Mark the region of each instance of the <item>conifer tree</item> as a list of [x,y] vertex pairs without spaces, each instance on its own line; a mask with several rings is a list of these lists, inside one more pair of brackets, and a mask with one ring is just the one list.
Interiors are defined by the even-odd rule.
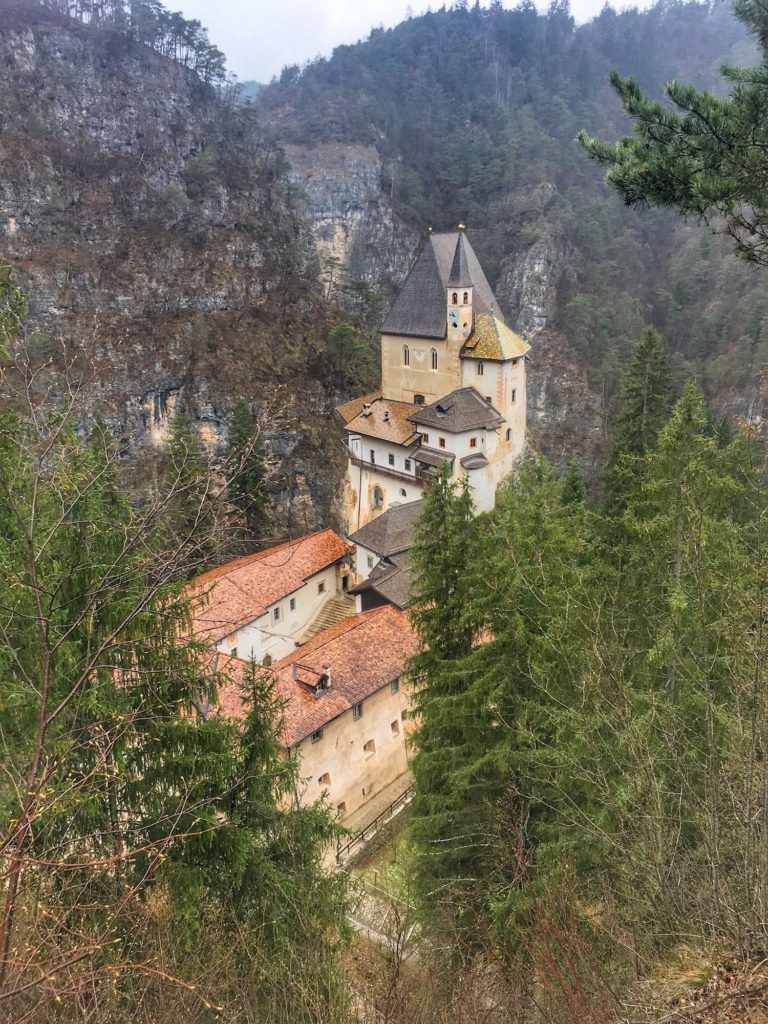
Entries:
[[214,494],[206,457],[197,432],[186,414],[179,409],[172,418],[162,488],[173,495],[165,522],[168,547],[180,546],[184,556],[179,566],[180,574],[195,572],[204,567],[215,551],[216,541],[214,534],[213,504]]
[[242,513],[250,541],[255,542],[263,539],[267,534],[269,527],[269,499],[266,483],[266,469],[263,449],[257,438],[253,415],[246,401],[240,401],[234,407],[228,435],[227,462],[231,479],[229,486],[230,499]]
[[734,12],[756,37],[762,52],[760,65],[752,68],[722,67],[722,74],[733,90],[725,100],[674,80],[664,88],[676,111],[651,99],[632,77],[625,78],[614,71],[610,79],[625,111],[633,120],[635,134],[621,139],[615,144],[604,144],[582,131],[578,137],[589,156],[608,167],[606,179],[628,205],[668,206],[713,224],[724,223],[735,244],[735,251],[750,263],[768,264],[768,210],[764,187],[764,150],[768,133],[768,109],[764,100],[768,77],[768,13],[758,0],[736,0]]
[[646,327],[637,344],[629,367],[622,381],[621,400],[622,404],[604,477],[604,510],[611,519],[620,520],[629,499],[636,488],[641,458],[655,446],[659,432],[668,418],[671,398],[671,378],[668,355],[661,336],[650,327]]
[[561,500],[564,505],[577,505],[583,503],[586,497],[586,488],[579,464],[575,459],[569,461],[567,468],[562,481],[562,489]]
[[457,488],[451,482],[450,466],[442,467],[428,494],[416,530],[412,556],[415,584],[410,611],[411,621],[421,641],[421,650],[409,662],[408,673],[414,687],[413,702],[418,721],[412,765],[416,788],[411,810],[416,851],[416,883],[437,915],[453,921],[466,910],[466,902],[458,899],[462,886],[453,886],[454,881],[471,873],[480,840],[472,825],[471,781],[461,776],[477,752],[478,734],[474,712],[468,720],[466,705],[470,680],[468,662],[479,623],[475,593],[476,577],[473,570],[478,531],[466,478]]

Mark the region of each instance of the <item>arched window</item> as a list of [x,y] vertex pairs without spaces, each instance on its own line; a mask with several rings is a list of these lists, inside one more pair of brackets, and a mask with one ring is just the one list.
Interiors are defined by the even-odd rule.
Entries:
[[383,492],[381,488],[375,485],[373,492],[373,508],[375,509],[382,508],[384,500],[384,496]]
[[453,291],[452,296],[452,302],[454,305],[458,304],[458,293]]
[[399,491],[399,495],[402,497],[407,497],[407,493],[405,489],[403,488],[402,487]]
[[403,347],[403,366],[410,366],[410,353],[407,345]]
[[434,372],[438,369],[438,355],[437,350],[433,349],[431,351],[431,367]]
[[463,304],[466,305],[469,303],[469,295],[467,291],[466,290],[463,294]]
[[511,441],[511,437],[512,433],[511,428],[506,429],[506,441],[509,442]]

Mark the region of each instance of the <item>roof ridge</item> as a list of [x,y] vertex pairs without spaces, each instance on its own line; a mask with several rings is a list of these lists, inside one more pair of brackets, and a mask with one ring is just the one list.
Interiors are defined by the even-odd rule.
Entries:
[[[298,545],[312,538],[325,533],[337,533],[332,527],[326,527],[311,532],[293,540],[287,540],[271,547],[233,560],[221,566],[215,567],[189,581],[191,585],[196,585],[202,582],[218,579],[235,571],[240,568],[260,560],[264,557],[281,551],[292,545]],[[336,534],[348,546],[347,542],[340,535]]]
[[[302,651],[309,649],[309,653],[313,654],[341,636],[343,636],[364,625],[364,622],[386,611],[387,607],[383,606],[363,612],[357,612],[341,619],[314,636],[307,642],[274,663],[272,668],[276,669],[285,664],[292,664],[294,660],[301,658]],[[333,635],[326,638],[322,642],[312,646],[314,642],[333,630]]]

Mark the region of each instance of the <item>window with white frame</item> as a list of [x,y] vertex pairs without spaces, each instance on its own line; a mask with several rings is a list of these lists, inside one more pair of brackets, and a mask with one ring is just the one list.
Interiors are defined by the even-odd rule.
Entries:
[[281,609],[279,605],[273,609],[273,621],[278,622],[281,618]]

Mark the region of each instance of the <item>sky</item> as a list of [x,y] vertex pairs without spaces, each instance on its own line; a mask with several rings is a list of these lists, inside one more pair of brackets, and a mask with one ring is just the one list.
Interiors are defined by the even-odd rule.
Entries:
[[[226,54],[229,69],[241,80],[268,81],[286,65],[301,64],[320,55],[329,55],[335,46],[364,38],[376,25],[390,27],[407,18],[409,6],[416,15],[428,8],[428,0],[289,0],[217,0],[213,4],[208,0],[165,0],[165,6],[175,10],[179,8],[186,17],[199,19],[208,29],[210,40]],[[585,21],[599,12],[605,0],[571,0],[572,13],[578,22]],[[633,6],[647,7],[651,0],[638,0]],[[433,10],[441,6],[444,0],[432,0]],[[515,0],[504,0],[504,6],[515,6]],[[619,0],[612,5],[618,8],[626,5]],[[481,0],[481,6],[487,6],[489,0]],[[546,0],[540,6],[547,7]]]

